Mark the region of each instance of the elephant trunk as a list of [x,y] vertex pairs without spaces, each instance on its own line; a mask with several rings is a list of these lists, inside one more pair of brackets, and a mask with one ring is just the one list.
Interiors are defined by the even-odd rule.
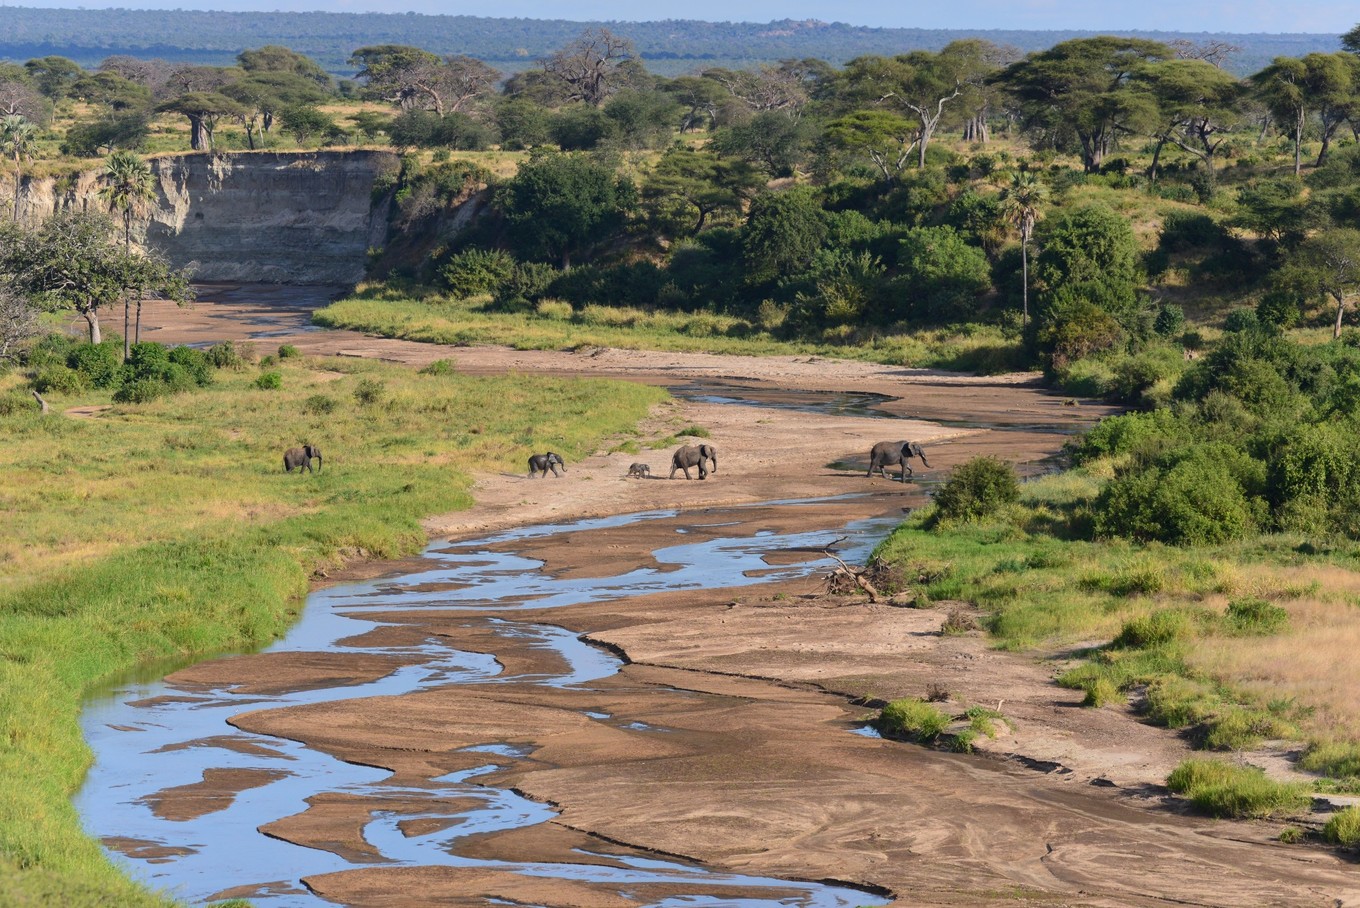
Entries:
[[929,468],[930,466],[923,452],[921,451],[917,451],[917,455],[921,460],[925,467]]
[[322,456],[319,452],[314,455],[317,461],[317,467],[316,467],[318,474],[321,470],[322,466]]

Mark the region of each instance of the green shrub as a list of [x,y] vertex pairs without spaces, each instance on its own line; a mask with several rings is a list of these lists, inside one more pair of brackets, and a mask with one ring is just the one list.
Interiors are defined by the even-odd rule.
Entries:
[[1232,632],[1241,635],[1265,635],[1277,633],[1287,628],[1289,623],[1289,615],[1287,610],[1259,599],[1239,599],[1229,603],[1225,617],[1225,623]]
[[1083,685],[1085,693],[1082,705],[1090,707],[1102,707],[1109,703],[1115,702],[1123,699],[1118,686],[1110,678],[1103,676],[1095,676]]
[[246,364],[245,359],[232,341],[225,341],[213,345],[207,349],[206,356],[209,362],[216,368],[242,369]]
[[1278,841],[1284,844],[1295,844],[1303,840],[1304,836],[1304,831],[1299,827],[1290,825],[1283,828],[1278,836]]
[[368,378],[361,378],[353,392],[356,401],[360,404],[366,406],[375,404],[381,400],[386,387],[383,382]]
[[1326,841],[1348,847],[1360,844],[1360,807],[1354,806],[1349,806],[1334,814],[1325,825],[1323,831],[1323,836]]
[[1244,332],[1258,330],[1261,324],[1255,308],[1242,307],[1229,312],[1224,321],[1224,329],[1229,332]]
[[975,458],[956,468],[934,499],[938,515],[946,520],[974,520],[988,516],[1019,500],[1019,484],[1012,466],[992,456],[984,456]]
[[332,398],[323,394],[312,394],[303,402],[303,411],[315,415],[324,415],[334,412],[337,406],[337,402]]
[[29,395],[12,392],[4,394],[0,394],[0,417],[7,417],[19,414],[38,412],[38,403]]
[[1184,311],[1177,304],[1163,303],[1158,309],[1153,325],[1154,331],[1160,336],[1170,338],[1183,330],[1185,323]]
[[1267,712],[1234,707],[1229,707],[1205,722],[1205,732],[1201,742],[1203,749],[1239,751],[1253,748],[1265,739],[1287,737],[1294,731],[1289,725]]
[[262,369],[267,369],[273,367],[277,362],[276,356],[271,355],[267,355],[259,359],[257,366]]
[[1218,760],[1186,760],[1172,772],[1167,781],[1168,788],[1189,798],[1197,807],[1216,817],[1243,818],[1265,818],[1284,811],[1301,809],[1310,802],[1300,785],[1275,782],[1267,778],[1262,771],[1254,767],[1239,766]]
[[893,701],[884,707],[875,721],[875,727],[886,736],[915,740],[923,743],[935,740],[949,724],[951,718],[934,706],[918,698],[906,698]]
[[87,389],[88,381],[84,375],[59,363],[47,363],[36,370],[31,379],[31,386],[40,393],[77,394]]
[[1216,544],[1240,538],[1257,527],[1257,515],[1244,490],[1243,479],[1255,484],[1252,472],[1261,466],[1244,455],[1221,444],[1192,444],[1171,452],[1153,463],[1127,470],[1110,482],[1097,500],[1094,511],[1094,529],[1099,536],[1117,536],[1182,545]]
[[692,425],[675,432],[675,436],[689,436],[701,438],[707,438],[711,437],[710,431],[700,426]]
[[72,348],[66,359],[67,366],[83,375],[89,386],[102,389],[115,388],[121,381],[122,352],[120,341],[107,340],[99,344],[82,343]]
[[439,276],[444,285],[456,296],[463,298],[484,294],[497,295],[504,289],[514,272],[516,264],[515,258],[502,251],[472,248],[451,256],[440,269]]
[[286,344],[278,346],[277,357],[280,360],[299,357],[300,353],[297,347],[293,345]]
[[563,300],[549,299],[542,299],[535,306],[535,313],[544,318],[562,321],[571,319],[574,313],[572,303]]
[[22,362],[28,367],[36,371],[47,365],[54,364],[65,364],[77,341],[69,336],[57,333],[50,333],[39,340],[25,352]]
[[212,383],[214,379],[212,365],[205,353],[187,346],[178,346],[171,349],[168,354],[168,358],[171,363],[180,366],[193,380],[198,386],[206,386]]
[[254,387],[264,390],[277,390],[281,388],[283,383],[281,372],[273,371],[263,373],[256,378],[254,382]]
[[114,401],[120,403],[146,403],[167,395],[171,393],[170,387],[163,381],[151,378],[134,378],[123,383],[113,396]]
[[1174,675],[1155,679],[1148,684],[1146,696],[1146,715],[1152,720],[1169,728],[1178,729],[1197,725],[1209,718],[1217,704],[1217,699],[1201,683]]
[[456,368],[452,360],[446,359],[439,359],[430,363],[419,370],[419,374],[435,376],[445,376],[455,374]]
[[1156,610],[1126,622],[1112,644],[1115,648],[1134,649],[1147,649],[1171,645],[1194,637],[1198,630],[1197,620],[1201,615],[1186,608],[1168,608]]

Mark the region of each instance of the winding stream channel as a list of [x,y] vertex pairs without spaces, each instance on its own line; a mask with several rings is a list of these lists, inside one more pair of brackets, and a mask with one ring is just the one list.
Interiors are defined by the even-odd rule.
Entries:
[[[431,543],[414,571],[320,590],[309,596],[299,622],[264,655],[340,653],[384,665],[375,677],[341,679],[326,684],[268,690],[158,680],[121,684],[88,702],[81,723],[96,760],[75,801],[88,832],[104,842],[112,859],[152,887],[194,904],[237,895],[271,907],[333,904],[310,890],[303,879],[369,865],[471,868],[562,881],[584,881],[633,895],[660,886],[661,897],[642,900],[655,906],[795,906],[833,908],[886,904],[880,896],[846,886],[711,871],[686,862],[612,847],[607,854],[576,848],[569,861],[507,861],[466,854],[461,846],[473,836],[537,826],[555,818],[555,809],[487,779],[508,761],[532,759],[533,747],[493,738],[460,749],[473,765],[421,785],[408,785],[386,769],[349,762],[294,740],[242,730],[235,723],[242,713],[408,694],[455,685],[505,683],[585,691],[623,666],[620,656],[540,619],[541,610],[667,591],[732,588],[808,576],[832,563],[819,551],[834,542],[842,559],[862,562],[901,515],[854,521],[838,529],[801,532],[771,529],[734,537],[726,534],[751,508],[735,507],[706,510],[674,525],[674,543],[654,550],[654,563],[594,577],[547,574],[542,561],[516,552],[517,543],[678,519],[679,511],[661,511],[522,528],[469,541]],[[496,652],[461,651],[438,637],[381,644],[374,632],[401,625],[385,615],[448,612],[508,645],[543,652],[552,670],[512,672]],[[364,853],[298,845],[270,831],[270,825],[305,812],[318,797],[357,798],[376,804],[361,827]],[[872,409],[872,399],[813,394],[782,406]],[[668,729],[620,719],[600,710],[582,710],[584,717],[636,735],[666,735]],[[792,512],[817,501],[766,502]],[[798,560],[768,558],[778,550],[809,553]],[[394,797],[406,805],[400,812],[380,807]],[[531,622],[515,616],[528,608],[540,616]],[[718,395],[724,401],[750,405],[752,400]]]

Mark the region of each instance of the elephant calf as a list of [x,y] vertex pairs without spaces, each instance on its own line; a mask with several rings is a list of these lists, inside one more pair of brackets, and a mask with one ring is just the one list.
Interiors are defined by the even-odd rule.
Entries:
[[870,454],[870,464],[866,476],[871,476],[876,468],[887,479],[885,467],[891,465],[900,465],[901,469],[900,480],[904,482],[912,475],[913,471],[907,461],[912,457],[918,457],[928,469],[929,465],[919,444],[908,441],[885,441],[873,445]]
[[322,455],[318,446],[307,444],[300,447],[294,447],[284,451],[283,460],[286,472],[292,472],[294,468],[298,468],[299,474],[312,471],[311,460],[317,460],[316,472],[320,471],[322,464]]
[[555,477],[560,477],[558,470],[560,466],[562,473],[566,472],[564,461],[558,454],[551,452],[529,456],[528,461],[530,478],[534,477],[540,472],[545,479],[550,469]]
[[682,446],[674,454],[672,460],[672,469],[668,478],[673,479],[676,470],[683,470],[686,480],[691,479],[689,468],[697,465],[699,473],[699,479],[704,481],[710,471],[706,467],[706,462],[712,462],[711,472],[716,472],[716,452],[712,445],[702,444],[697,446],[691,445]]
[[650,466],[644,463],[634,463],[629,466],[627,477],[650,478]]

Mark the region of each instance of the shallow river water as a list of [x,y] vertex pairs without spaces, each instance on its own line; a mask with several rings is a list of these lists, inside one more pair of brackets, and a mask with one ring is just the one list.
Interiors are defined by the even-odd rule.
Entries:
[[[571,863],[514,863],[459,856],[459,840],[480,833],[531,826],[553,819],[554,809],[483,781],[495,763],[449,774],[418,790],[392,785],[388,770],[351,764],[293,741],[240,731],[229,720],[243,712],[356,698],[399,695],[453,684],[507,681],[580,689],[619,670],[621,660],[557,626],[517,619],[514,613],[670,590],[736,587],[801,576],[828,567],[825,559],[773,566],[763,556],[772,550],[819,548],[842,536],[841,558],[861,562],[897,521],[894,517],[860,521],[835,530],[794,533],[760,532],[748,538],[711,538],[677,523],[675,543],[655,550],[656,565],[596,578],[553,577],[539,561],[514,553],[514,542],[548,534],[567,534],[675,517],[675,512],[659,511],[514,530],[463,543],[436,542],[425,551],[420,569],[400,576],[323,589],[309,596],[299,623],[265,652],[338,652],[402,658],[409,664],[373,681],[268,695],[198,685],[178,688],[164,681],[124,684],[87,704],[82,728],[97,758],[75,801],[89,833],[110,845],[110,856],[140,880],[190,902],[204,902],[229,890],[248,891],[253,902],[269,906],[330,905],[301,884],[308,877],[358,866],[335,852],[300,846],[258,831],[261,826],[303,812],[316,795],[394,796],[430,802],[426,815],[373,813],[361,833],[374,854],[367,865],[492,868],[535,877],[603,881],[626,885],[693,883],[695,893],[654,902],[657,906],[797,906],[831,908],[884,904],[874,895],[844,887],[711,872],[696,866],[644,856],[600,858],[582,851]],[[354,638],[382,625],[383,612],[450,611],[488,624],[501,639],[556,652],[565,668],[552,674],[508,675],[494,655],[458,651],[432,637],[414,646],[357,646]],[[249,779],[239,794],[196,810],[165,810],[163,792],[205,782],[205,770]],[[465,751],[522,757],[505,741],[488,740]],[[709,527],[740,519],[740,507],[704,512]],[[410,820],[427,818],[435,832],[414,832]],[[592,721],[615,723],[607,713],[586,713]],[[768,890],[769,897],[751,898],[751,891]],[[722,897],[724,886],[744,896]]]

